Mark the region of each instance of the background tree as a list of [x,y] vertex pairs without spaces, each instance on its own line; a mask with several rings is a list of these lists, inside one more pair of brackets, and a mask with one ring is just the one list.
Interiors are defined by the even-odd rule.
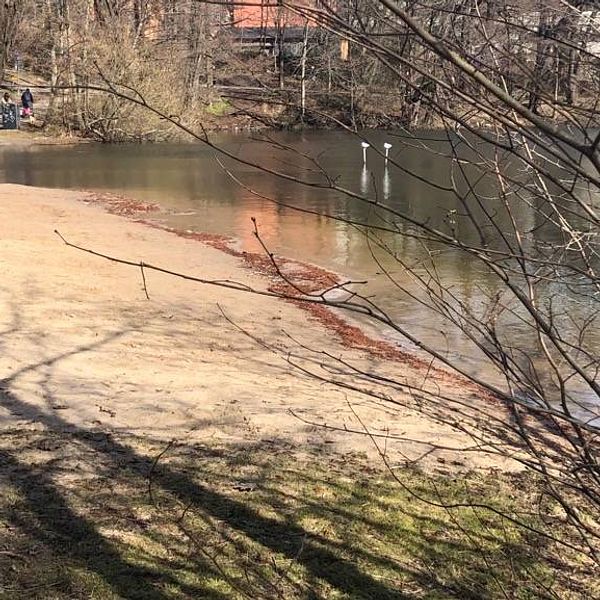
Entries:
[[[273,267],[288,286],[282,296],[318,303],[366,316],[416,345],[436,363],[449,368],[477,387],[478,402],[468,402],[460,392],[407,383],[389,374],[370,373],[322,354],[319,368],[289,359],[300,370],[338,385],[358,389],[386,405],[411,407],[470,436],[478,450],[516,461],[533,476],[540,497],[534,522],[504,511],[501,516],[586,561],[598,566],[600,533],[600,470],[597,441],[600,398],[598,339],[598,196],[600,181],[597,90],[589,84],[597,67],[591,33],[578,43],[547,31],[546,23],[569,23],[594,17],[574,6],[548,2],[532,7],[530,12],[516,14],[508,3],[485,10],[477,3],[431,5],[417,10],[389,0],[352,5],[350,14],[329,3],[313,7],[289,3],[288,7],[350,43],[350,52],[382,74],[370,81],[368,72],[355,76],[363,86],[374,80],[400,91],[402,103],[418,103],[446,143],[441,146],[422,136],[406,136],[403,142],[446,155],[450,165],[446,180],[428,183],[453,196],[456,208],[443,215],[420,217],[382,197],[374,186],[361,193],[342,187],[319,163],[318,157],[309,157],[317,172],[306,179],[292,171],[232,155],[203,133],[196,136],[222,154],[299,184],[335,191],[348,202],[369,206],[372,218],[351,222],[363,232],[375,262],[401,296],[416,299],[448,328],[456,328],[489,368],[484,375],[471,371],[451,354],[426,342],[367,293],[348,284],[314,292],[286,276],[273,258]],[[457,293],[438,262],[441,252],[452,252],[497,282],[476,304]],[[423,249],[415,265],[396,252],[398,239],[416,239]],[[477,510],[499,512],[494,507],[479,505],[475,494],[468,504]],[[411,274],[413,286],[393,274],[399,270]],[[530,334],[519,339],[511,334],[516,324]],[[420,177],[392,159],[389,166]],[[439,503],[450,511],[459,507],[442,498]],[[571,74],[568,87],[560,83],[565,70]],[[561,64],[577,57],[577,68]],[[122,94],[139,103],[134,97],[121,89]]]
[[0,29],[1,33],[0,46],[0,77],[4,77],[4,70],[11,56],[12,51],[21,14],[19,10],[19,3],[15,0],[4,0],[0,5]]
[[[598,34],[596,3],[534,2],[403,2],[372,0],[361,2],[282,3],[282,7],[311,25],[326,42],[320,55],[316,47],[304,56],[328,65],[316,71],[305,106],[300,107],[300,83],[292,73],[281,91],[278,72],[255,73],[261,90],[290,114],[303,108],[307,118],[356,130],[367,124],[436,126],[436,136],[404,131],[395,142],[447,156],[449,168],[442,180],[426,182],[452,197],[454,206],[443,214],[420,216],[384,197],[373,184],[360,193],[343,187],[314,157],[301,156],[313,168],[305,180],[296,170],[238,156],[219,145],[187,115],[184,123],[172,115],[185,109],[175,99],[214,83],[238,58],[226,60],[215,70],[214,49],[225,34],[230,5],[209,9],[212,4],[156,3],[145,36],[139,35],[139,17],[124,4],[107,9],[95,3],[91,39],[84,37],[82,4],[70,5],[68,29],[63,23],[68,11],[60,11],[50,46],[58,43],[56,89],[71,90],[63,104],[67,120],[82,110],[77,91],[84,81],[90,96],[81,122],[99,137],[110,140],[129,135],[135,123],[166,123],[192,134],[224,156],[257,167],[272,176],[335,192],[348,203],[367,206],[369,218],[351,220],[371,249],[373,260],[400,297],[416,300],[447,328],[455,328],[489,368],[481,375],[438,346],[429,345],[384,304],[376,304],[368,292],[349,284],[316,291],[288,278],[273,258],[272,267],[287,286],[280,295],[340,309],[368,318],[414,344],[437,366],[452,370],[475,388],[476,402],[460,391],[404,381],[388,373],[368,372],[313,349],[319,364],[288,359],[301,371],[365,393],[388,407],[415,409],[471,437],[474,449],[517,462],[530,474],[537,491],[537,505],[530,515],[516,514],[479,503],[475,489],[466,504],[478,513],[493,513],[546,541],[559,553],[594,570],[600,561],[600,469],[597,440],[600,403],[598,317],[599,313],[598,200],[600,190]],[[440,264],[443,253],[451,253],[495,282],[475,303],[457,293]],[[396,251],[402,240],[412,240],[421,248],[416,264]],[[423,177],[392,157],[387,168],[400,170],[408,177]],[[451,513],[462,507],[442,497],[437,504]],[[286,148],[280,148],[283,165],[297,166]],[[512,333],[517,325],[529,334],[516,339]],[[411,275],[411,284],[393,274],[398,271]],[[174,66],[184,56],[186,70]]]

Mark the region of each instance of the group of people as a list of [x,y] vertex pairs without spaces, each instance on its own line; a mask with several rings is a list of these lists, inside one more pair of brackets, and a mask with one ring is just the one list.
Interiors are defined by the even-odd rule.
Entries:
[[[34,99],[32,93],[28,87],[21,95],[21,101],[22,111],[21,116],[24,117],[29,118],[33,117],[33,111]],[[9,92],[5,92],[0,101],[0,106],[3,110],[8,107],[16,104],[12,99]]]

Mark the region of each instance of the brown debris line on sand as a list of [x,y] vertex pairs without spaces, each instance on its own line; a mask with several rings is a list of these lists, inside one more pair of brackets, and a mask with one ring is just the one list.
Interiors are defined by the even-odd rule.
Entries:
[[140,213],[144,213],[157,212],[161,210],[158,205],[133,199],[129,197],[111,192],[86,192],[85,201],[94,204],[101,206],[110,214],[130,217]]
[[[317,266],[284,257],[275,257],[277,269],[269,256],[262,254],[235,249],[235,240],[225,235],[174,228],[162,223],[145,219],[137,219],[136,222],[172,233],[180,237],[201,242],[225,253],[243,260],[246,266],[270,279],[268,290],[282,296],[287,301],[306,311],[316,320],[339,336],[340,340],[345,347],[367,352],[377,358],[402,363],[422,372],[426,372],[428,377],[435,377],[438,382],[454,383],[486,400],[498,400],[488,392],[459,374],[433,366],[430,361],[400,349],[394,343],[373,338],[357,326],[353,325],[334,313],[332,309],[323,304],[307,301],[301,297],[298,289],[302,290],[306,295],[315,294],[342,282],[338,274]],[[283,279],[277,272],[278,268],[293,285]]]
[[[161,440],[204,441],[215,439],[245,444],[272,438],[299,447],[318,447],[325,453],[359,452],[378,457],[371,439],[362,432],[357,415],[378,436],[396,435],[386,450],[393,461],[417,460],[434,469],[441,468],[435,459],[460,460],[465,469],[499,467],[499,458],[486,452],[463,454],[473,444],[469,436],[440,420],[437,400],[426,414],[411,394],[397,389],[394,406],[365,395],[360,389],[341,389],[330,377],[327,358],[315,361],[316,350],[365,372],[373,369],[414,386],[422,386],[425,374],[407,364],[374,358],[372,354],[347,347],[330,327],[308,326],[296,299],[283,303],[275,296],[241,295],[239,291],[193,284],[165,273],[148,271],[145,276],[152,301],[148,302],[139,272],[67,247],[54,235],[55,230],[79,245],[119,257],[136,258],[183,273],[201,273],[208,280],[234,280],[253,290],[277,284],[277,277],[266,280],[259,266],[271,273],[267,257],[248,256],[248,260],[222,236],[210,236],[213,244],[226,246],[226,251],[135,222],[135,218],[115,215],[80,192],[0,184],[0,269],[4,276],[0,292],[0,377],[3,387],[0,405],[0,429],[133,433]],[[476,400],[464,387],[450,382],[447,387],[466,404]],[[290,354],[314,374],[305,376],[286,359]],[[241,334],[236,324],[246,328],[255,339],[269,340],[266,347]],[[285,268],[297,273],[299,266],[291,262]],[[318,271],[329,282],[332,274]],[[434,377],[430,385],[439,388]]]
[[235,248],[235,240],[225,235],[174,228],[160,222],[135,217],[144,213],[167,213],[159,204],[145,202],[112,192],[86,192],[86,201],[99,205],[111,214],[132,218],[138,223],[168,232],[184,238],[198,241],[227,254],[243,260],[246,266],[270,279],[268,290],[286,297],[286,301],[293,303],[310,314],[313,318],[338,335],[343,345],[349,348],[367,352],[378,358],[402,363],[436,377],[437,381],[457,384],[488,400],[498,400],[492,394],[457,373],[453,373],[445,369],[432,366],[432,362],[406,351],[399,349],[396,344],[369,336],[359,327],[351,324],[324,305],[303,300],[294,285],[303,291],[305,295],[316,294],[342,282],[338,274],[314,265],[285,257],[276,257],[277,267],[293,285],[283,280],[277,272],[272,259],[265,254],[240,250]]
[[[287,297],[286,301],[290,302],[308,312],[313,318],[338,335],[343,345],[349,348],[367,352],[378,358],[402,363],[435,377],[439,382],[454,383],[489,401],[499,400],[493,394],[459,374],[445,369],[432,366],[432,362],[406,351],[399,349],[397,345],[387,341],[373,338],[358,327],[349,323],[326,306],[301,299],[297,290],[279,276],[271,258],[264,254],[235,249],[235,240],[225,235],[174,228],[160,222],[135,217],[144,213],[167,213],[159,204],[143,202],[114,192],[90,192],[86,193],[86,201],[99,205],[111,214],[132,218],[138,223],[172,233],[183,238],[198,241],[227,254],[243,260],[247,267],[258,273],[266,275],[271,281],[267,290]],[[314,265],[285,257],[276,257],[277,266],[287,279],[307,295],[316,294],[342,282],[338,274]]]

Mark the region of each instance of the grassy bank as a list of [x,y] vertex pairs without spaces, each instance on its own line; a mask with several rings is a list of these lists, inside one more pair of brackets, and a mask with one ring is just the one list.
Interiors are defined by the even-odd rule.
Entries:
[[524,480],[495,475],[459,477],[439,473],[432,479],[410,468],[396,472],[404,487],[359,456],[333,457],[323,449],[301,456],[274,441],[252,447],[196,446],[154,444],[135,439],[118,440],[103,433],[69,435],[17,431],[4,434],[0,443],[0,597],[5,598],[365,598],[490,598],[589,597],[591,580],[579,589],[567,588],[560,575],[567,569],[564,553],[558,553],[545,539],[520,531],[486,511],[467,508],[448,511],[415,499],[413,491],[426,500],[460,503],[472,500],[506,510],[533,524],[534,485]]

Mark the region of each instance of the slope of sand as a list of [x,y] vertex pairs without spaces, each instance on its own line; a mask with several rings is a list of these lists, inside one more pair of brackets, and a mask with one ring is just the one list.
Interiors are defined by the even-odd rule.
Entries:
[[[327,451],[374,453],[373,442],[366,436],[338,433],[304,423],[297,415],[312,422],[359,429],[366,425],[374,431],[390,431],[415,439],[460,446],[469,442],[412,410],[383,408],[359,393],[316,380],[291,367],[285,358],[288,351],[316,357],[291,339],[318,350],[324,350],[369,369],[377,366],[372,358],[343,347],[334,334],[310,319],[306,312],[285,301],[198,284],[147,270],[146,275],[149,300],[145,297],[140,270],[97,258],[65,246],[53,231],[57,229],[72,242],[135,261],[141,260],[205,278],[234,280],[265,290],[266,278],[243,267],[239,259],[199,243],[110,214],[86,202],[87,194],[0,184],[0,383],[1,389],[0,426],[4,429],[42,429],[109,432],[183,441],[255,442],[262,439],[296,445],[317,444]],[[397,458],[415,458],[428,449],[419,443],[386,443],[387,450]],[[277,353],[241,332],[241,328],[279,348]],[[408,366],[395,365],[397,377],[409,376]],[[490,465],[490,459],[472,457],[475,461]]]

